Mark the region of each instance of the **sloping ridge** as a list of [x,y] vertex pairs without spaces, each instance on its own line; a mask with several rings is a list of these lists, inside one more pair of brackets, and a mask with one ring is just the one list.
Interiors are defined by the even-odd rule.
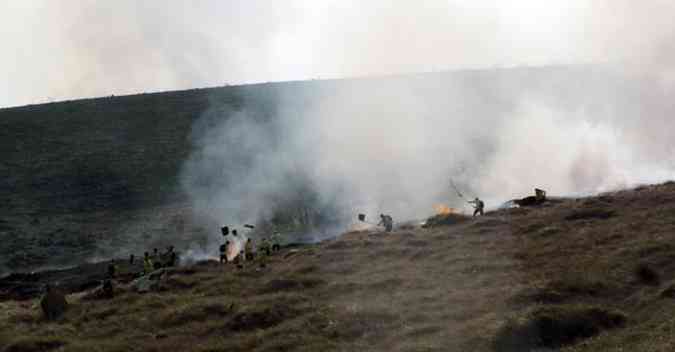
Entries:
[[10,350],[28,346],[65,346],[69,350],[139,350],[168,348],[188,350],[309,351],[367,350],[386,351],[531,351],[551,348],[572,351],[634,350],[668,351],[673,343],[675,300],[675,182],[590,197],[566,200],[537,207],[500,210],[453,225],[399,229],[392,233],[364,232],[347,233],[335,240],[301,247],[283,249],[268,259],[262,269],[257,262],[246,262],[243,269],[206,262],[173,271],[161,291],[141,296],[120,286],[114,299],[94,302],[80,299],[78,294],[70,296],[71,309],[59,324],[45,323],[30,303],[4,302],[5,312],[0,318],[0,346]]

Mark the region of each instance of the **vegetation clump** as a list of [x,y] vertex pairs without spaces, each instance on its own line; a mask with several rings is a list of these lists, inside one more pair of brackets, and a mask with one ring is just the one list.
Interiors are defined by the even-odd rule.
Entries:
[[545,306],[533,310],[520,319],[507,322],[498,333],[494,342],[496,351],[505,352],[525,351],[535,348],[558,348],[573,344],[579,341],[596,335],[603,331],[623,326],[626,321],[626,315],[620,312],[592,306]]

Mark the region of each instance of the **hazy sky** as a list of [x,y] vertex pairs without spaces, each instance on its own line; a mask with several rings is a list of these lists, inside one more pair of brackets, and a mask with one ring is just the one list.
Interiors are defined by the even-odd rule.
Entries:
[[496,1],[482,0],[335,0],[147,1],[131,0],[7,0],[0,3],[0,83],[0,107],[84,97],[255,82],[369,75],[484,67],[588,62],[638,62],[642,64],[668,66],[675,46],[672,19],[675,15],[675,2],[668,0],[633,1],[629,0],[564,0],[557,1],[523,0]]

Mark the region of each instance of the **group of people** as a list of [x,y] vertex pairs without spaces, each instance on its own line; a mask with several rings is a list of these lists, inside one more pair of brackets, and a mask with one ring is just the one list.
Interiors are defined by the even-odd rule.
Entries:
[[[547,201],[547,194],[545,190],[538,188],[534,188],[535,195],[533,196],[526,197],[522,199],[518,199],[514,200],[515,204],[520,206],[537,205],[541,204]],[[484,215],[484,202],[477,197],[473,200],[467,202],[473,205],[474,209],[473,216]]]
[[[144,275],[164,267],[172,267],[176,265],[178,259],[177,254],[174,250],[174,246],[168,246],[165,253],[160,253],[158,249],[154,247],[152,256],[147,250],[144,254],[143,263],[143,273]],[[120,272],[119,266],[115,259],[112,258],[107,268],[107,277],[111,279],[115,278]],[[134,265],[135,261],[135,254],[130,254],[129,261],[129,265]]]
[[[160,269],[164,267],[172,267],[177,265],[177,255],[174,250],[174,246],[168,246],[166,252],[162,253],[161,254],[157,248],[153,248],[153,252],[152,256],[148,251],[144,252],[143,263],[143,273],[148,274],[153,271]],[[129,264],[133,265],[135,260],[134,254],[131,254],[129,260]]]
[[[229,252],[232,245],[235,245],[230,240],[226,240],[225,243],[220,246],[220,263],[228,263],[230,260],[238,265],[242,265],[242,261],[251,261],[255,259],[257,254],[261,259],[261,266],[264,266],[263,253],[267,256],[280,249],[280,235],[276,233],[268,238],[264,237],[259,240],[256,250],[254,250],[254,244],[252,238],[246,238],[244,244],[234,256]],[[230,233],[229,227],[225,226],[220,229],[223,236],[228,236]],[[235,239],[238,235],[236,229],[232,229],[231,234]],[[228,253],[231,258],[228,259]]]

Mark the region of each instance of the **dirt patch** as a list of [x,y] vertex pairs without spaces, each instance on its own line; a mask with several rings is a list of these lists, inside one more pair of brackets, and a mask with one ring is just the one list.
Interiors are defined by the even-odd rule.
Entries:
[[187,276],[196,274],[198,271],[193,267],[182,267],[180,268],[174,269],[174,273],[179,275],[183,275]]
[[436,334],[440,332],[441,330],[442,329],[436,326],[429,326],[427,327],[417,328],[413,330],[406,334],[406,336],[413,338]]
[[110,307],[112,308],[108,308],[98,311],[92,312],[85,316],[84,321],[88,321],[90,319],[100,320],[104,320],[117,314],[118,314],[118,309],[114,307]]
[[498,219],[493,219],[487,218],[489,219],[481,219],[476,222],[476,223],[472,224],[473,227],[480,227],[478,228],[485,227],[494,227],[506,224],[506,222],[502,220]]
[[275,279],[270,281],[266,284],[260,289],[257,291],[261,294],[274,293],[284,291],[289,291],[309,289],[315,288],[321,285],[325,284],[325,281],[320,279],[304,279],[300,280],[288,279]]
[[178,289],[190,289],[196,287],[198,283],[196,280],[172,276],[167,278],[164,282],[164,284],[167,288],[171,290]]
[[210,303],[206,304],[201,304],[177,308],[175,308],[160,314],[158,321],[158,325],[163,328],[173,327],[188,324],[192,322],[201,322],[216,317],[221,318],[228,315],[234,309],[234,305],[232,304],[227,305],[222,303]]
[[379,256],[386,258],[390,258],[409,257],[412,253],[413,255],[413,251],[412,249],[404,248],[386,248],[382,250],[381,250],[376,253],[378,257]]
[[237,332],[252,331],[252,330],[265,329],[275,326],[286,320],[292,319],[298,316],[301,312],[287,305],[277,304],[270,308],[266,309],[239,313],[234,316],[225,326],[226,329]]
[[299,268],[297,271],[297,273],[302,274],[308,274],[316,272],[319,270],[319,267],[315,265],[309,265]]
[[401,289],[405,283],[406,282],[400,279],[396,278],[394,279],[388,279],[380,281],[367,285],[368,289],[382,290],[397,289]]
[[350,341],[363,338],[375,338],[382,335],[397,318],[393,315],[381,312],[359,311],[361,312],[353,312],[342,314],[339,320],[329,328],[323,331],[331,338]]
[[597,281],[582,279],[571,278],[563,280],[557,280],[549,282],[543,286],[524,290],[514,298],[514,302],[524,304],[531,303],[556,304],[570,301],[578,298],[606,296],[611,294],[613,287],[606,283],[601,281]]
[[13,314],[9,317],[9,321],[12,323],[17,324],[29,324],[37,322],[39,318],[36,314],[27,312],[19,312],[14,314]]
[[28,338],[26,339],[22,339],[11,344],[3,351],[10,352],[39,352],[55,350],[67,344],[63,341],[58,339],[50,338],[38,338],[32,339]]
[[429,242],[428,241],[418,240],[410,240],[406,242],[405,245],[411,247],[425,247],[429,246]]
[[660,297],[664,298],[675,299],[675,284],[674,284],[661,291],[660,296]]
[[537,235],[543,237],[545,237],[558,234],[562,232],[561,228],[560,228],[556,226],[545,226],[537,231]]
[[344,241],[339,241],[339,240],[331,243],[325,246],[326,249],[333,250],[341,250],[353,248],[357,247],[359,245],[350,242]]
[[555,306],[538,308],[531,312],[521,319],[507,322],[497,334],[494,340],[494,350],[500,352],[506,352],[527,351],[538,348],[558,348],[576,343],[582,340],[596,335],[603,331],[623,326],[626,321],[626,317],[623,313],[596,307],[576,307]]
[[663,254],[667,255],[673,253],[673,246],[668,243],[658,243],[656,244],[650,244],[638,249],[636,253],[639,258],[645,258],[657,255],[658,254]]
[[615,211],[604,209],[585,209],[583,210],[577,210],[570,213],[570,214],[566,215],[564,219],[568,221],[588,220],[601,219],[608,219],[616,215]]

